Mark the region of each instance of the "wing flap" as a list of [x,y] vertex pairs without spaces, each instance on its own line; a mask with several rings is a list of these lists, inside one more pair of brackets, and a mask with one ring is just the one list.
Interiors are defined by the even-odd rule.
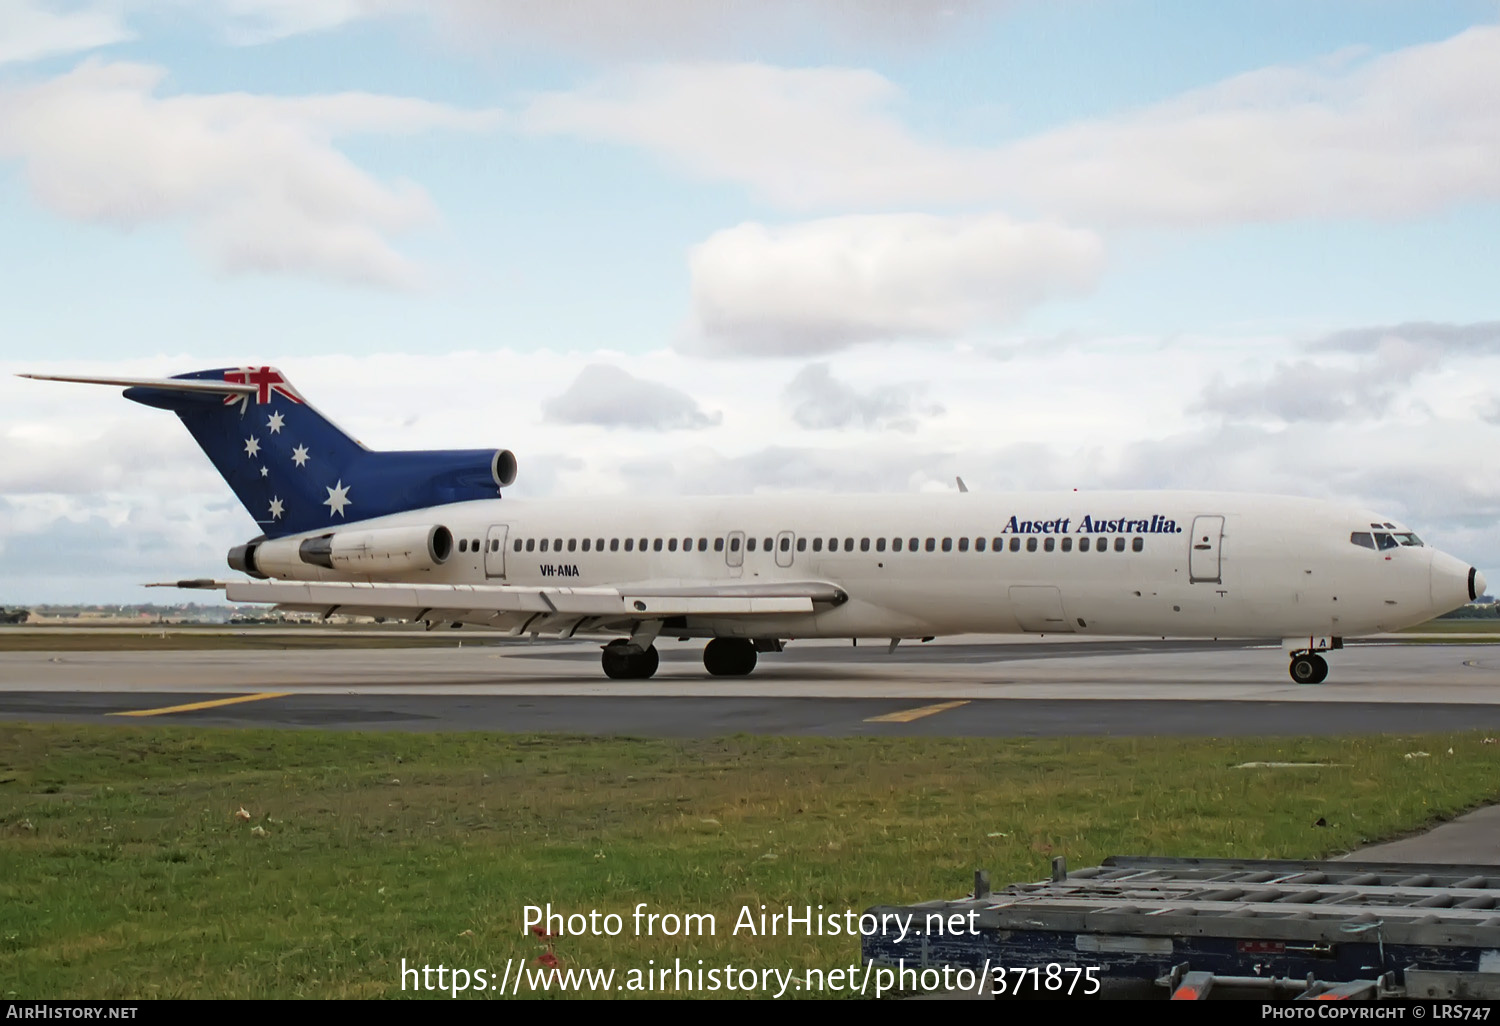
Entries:
[[641,620],[687,615],[754,615],[812,613],[815,601],[838,602],[844,599],[843,591],[820,581],[779,585],[752,584],[740,589],[724,585],[654,589],[578,588],[550,588],[498,585],[397,584],[342,582],[234,581],[226,585],[226,600],[236,602],[273,603],[283,607],[309,611],[337,611],[412,619],[486,619],[502,613],[534,613],[583,617],[606,617]]

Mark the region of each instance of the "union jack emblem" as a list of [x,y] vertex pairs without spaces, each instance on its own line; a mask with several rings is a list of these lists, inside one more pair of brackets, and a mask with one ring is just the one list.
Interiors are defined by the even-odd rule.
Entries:
[[[292,385],[288,383],[277,369],[268,366],[244,368],[232,371],[225,371],[225,382],[256,385],[255,401],[257,405],[270,403],[273,395],[280,395],[293,402],[301,404],[304,400]],[[242,404],[242,409],[248,406],[249,394],[231,394],[224,399],[224,405]]]

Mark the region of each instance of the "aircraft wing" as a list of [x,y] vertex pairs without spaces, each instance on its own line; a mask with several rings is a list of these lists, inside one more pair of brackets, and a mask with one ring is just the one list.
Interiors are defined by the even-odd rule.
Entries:
[[691,586],[553,587],[335,582],[231,581],[225,585],[227,601],[273,603],[280,609],[320,613],[374,616],[398,619],[509,625],[514,633],[572,633],[582,627],[592,629],[683,616],[733,617],[814,612],[814,603],[836,605],[848,600],[845,591],[828,582],[720,583]]

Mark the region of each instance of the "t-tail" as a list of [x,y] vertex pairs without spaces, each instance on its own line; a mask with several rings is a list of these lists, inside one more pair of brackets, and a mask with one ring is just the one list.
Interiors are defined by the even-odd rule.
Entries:
[[127,399],[175,412],[268,538],[324,529],[339,524],[460,501],[495,498],[516,478],[516,461],[509,449],[398,451],[371,451],[316,411],[276,368],[264,366],[205,370],[162,379],[21,375],[30,378],[123,386]]

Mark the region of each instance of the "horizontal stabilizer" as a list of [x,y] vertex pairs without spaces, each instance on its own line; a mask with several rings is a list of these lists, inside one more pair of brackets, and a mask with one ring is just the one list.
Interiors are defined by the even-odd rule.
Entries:
[[252,395],[257,393],[259,386],[241,382],[197,380],[177,378],[140,378],[72,376],[29,374],[20,374],[16,376],[29,379],[117,386],[127,388],[137,387],[194,393]]

